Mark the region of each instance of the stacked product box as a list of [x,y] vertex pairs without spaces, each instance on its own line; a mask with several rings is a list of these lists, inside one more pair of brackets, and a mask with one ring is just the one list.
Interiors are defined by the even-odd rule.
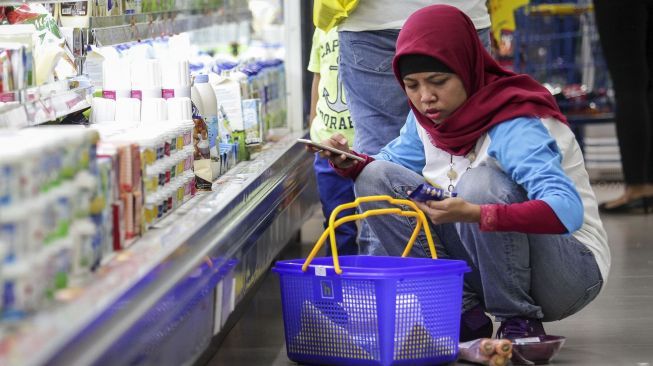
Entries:
[[16,318],[44,307],[55,297],[58,291],[75,285],[99,265],[102,255],[102,233],[91,217],[102,212],[104,205],[103,192],[98,189],[98,168],[96,155],[97,133],[91,130],[80,128],[38,128],[16,131],[3,131],[0,135],[0,171],[0,253],[2,253],[0,281],[3,294],[1,303],[3,318]]

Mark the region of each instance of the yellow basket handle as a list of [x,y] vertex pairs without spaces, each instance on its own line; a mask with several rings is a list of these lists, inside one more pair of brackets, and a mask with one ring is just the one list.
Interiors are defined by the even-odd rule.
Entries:
[[[306,271],[326,240],[327,236],[330,238],[330,242],[333,259],[334,269],[337,274],[343,274],[339,264],[336,242],[335,229],[342,224],[373,216],[389,214],[395,214],[408,217],[413,217],[417,218],[417,224],[410,238],[401,257],[406,257],[410,252],[422,226],[425,232],[432,258],[438,259],[428,223],[424,214],[417,206],[414,202],[404,199],[396,199],[386,195],[373,196],[359,197],[355,201],[337,206],[330,215],[329,224],[318,240],[302,266],[302,271]],[[398,208],[390,208],[369,210],[363,213],[346,216],[336,220],[337,215],[344,210],[357,207],[363,202],[385,201],[397,205],[402,204],[410,207],[415,211],[405,211]]]

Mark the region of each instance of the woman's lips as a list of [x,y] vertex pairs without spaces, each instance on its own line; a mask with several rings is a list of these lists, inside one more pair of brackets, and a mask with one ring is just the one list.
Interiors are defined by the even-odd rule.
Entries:
[[435,109],[430,109],[426,111],[425,114],[429,119],[434,120],[439,120],[441,116],[441,111],[439,111]]

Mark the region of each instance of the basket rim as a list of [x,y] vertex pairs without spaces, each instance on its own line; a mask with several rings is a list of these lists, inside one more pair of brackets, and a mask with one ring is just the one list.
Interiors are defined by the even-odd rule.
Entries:
[[440,275],[461,274],[472,271],[465,261],[453,259],[440,259],[405,257],[370,256],[353,255],[339,257],[341,267],[343,271],[341,275],[336,275],[332,257],[319,257],[314,259],[305,273],[302,269],[305,259],[294,259],[277,261],[271,271],[281,274],[295,275],[316,276],[316,268],[320,268],[328,276],[338,276],[342,278],[393,278],[411,276],[417,276],[432,277]]

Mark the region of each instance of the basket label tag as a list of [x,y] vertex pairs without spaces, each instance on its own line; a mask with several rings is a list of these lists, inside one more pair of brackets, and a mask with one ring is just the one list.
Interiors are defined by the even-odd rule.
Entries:
[[326,267],[324,266],[315,266],[315,275],[318,276],[325,277],[327,273],[326,272]]
[[343,297],[342,290],[342,284],[340,279],[327,276],[325,277],[319,277],[315,276],[313,280],[313,298],[315,301],[342,302]]
[[320,283],[321,293],[321,297],[324,299],[333,299],[335,295],[334,294],[334,289],[333,282],[329,280],[321,280]]

